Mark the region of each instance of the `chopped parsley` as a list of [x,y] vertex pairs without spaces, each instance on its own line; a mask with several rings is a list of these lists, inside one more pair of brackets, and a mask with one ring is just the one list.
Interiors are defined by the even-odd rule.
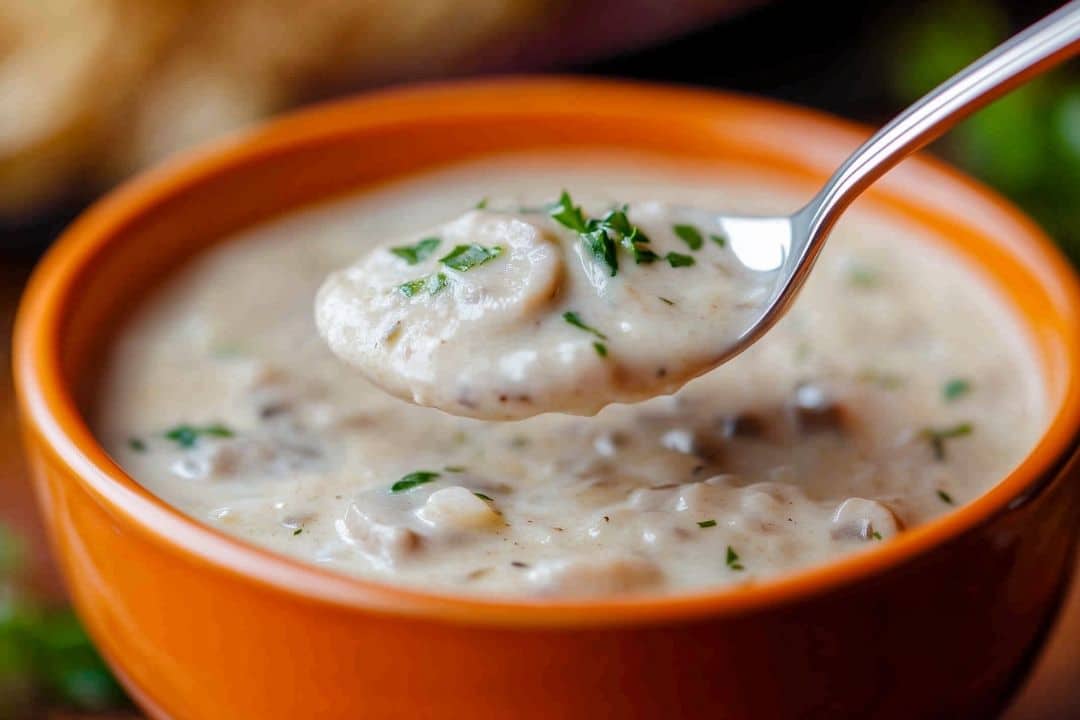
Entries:
[[658,299],[670,306],[674,306],[675,302],[667,298],[662,296],[658,296]]
[[726,564],[729,569],[737,571],[741,571],[745,568],[741,563],[738,555],[732,547],[728,544],[726,552]]
[[924,428],[919,435],[930,442],[935,458],[940,461],[946,459],[946,440],[968,436],[973,432],[973,424],[965,422],[944,428]]
[[474,209],[481,210],[488,208],[489,197],[484,197],[479,201],[475,204]]
[[972,383],[966,379],[960,378],[952,378],[944,384],[942,391],[945,401],[950,402],[954,401],[970,393],[972,389]]
[[390,489],[390,493],[399,493],[411,490],[421,485],[431,482],[440,477],[440,473],[429,471],[416,471],[406,475],[392,485]]
[[568,192],[564,190],[557,201],[548,206],[549,215],[555,220],[566,227],[579,233],[585,233],[589,231],[585,217],[580,207],[573,204]]
[[704,240],[702,233],[697,227],[687,224],[675,224],[672,229],[675,235],[685,242],[690,249],[695,251],[699,250],[703,246]]
[[715,527],[717,524],[716,520],[712,519],[697,522],[698,528],[708,528]]
[[871,533],[871,537],[876,540],[882,540],[883,538],[880,532],[879,532],[875,530]]
[[696,265],[693,257],[675,252],[668,252],[664,259],[668,261],[672,268],[685,267]]
[[660,256],[647,247],[650,239],[628,220],[626,205],[611,210],[600,218],[587,218],[579,206],[574,205],[569,193],[564,190],[557,201],[546,206],[547,212],[555,221],[577,233],[588,250],[598,262],[606,266],[611,277],[618,273],[618,259],[617,250],[620,245],[630,253],[636,264],[649,264],[658,260]]
[[195,446],[199,438],[205,436],[223,438],[233,437],[233,431],[222,424],[218,423],[204,426],[195,426],[187,424],[178,425],[164,433],[165,438],[176,443],[182,448],[187,449]]
[[631,236],[623,236],[621,242],[622,246],[630,252],[636,264],[650,264],[661,258],[656,253],[643,244],[648,240],[636,240]]
[[303,532],[303,528],[302,527],[298,527],[293,531],[292,535],[295,536],[299,535]]
[[145,452],[147,448],[146,444],[141,438],[135,437],[131,437],[128,441],[128,445],[130,449],[136,452]]
[[477,497],[485,501],[490,502],[495,501],[491,497],[483,493],[479,492],[472,493]]
[[594,342],[593,346],[598,356],[606,358],[608,354],[607,347],[603,343],[599,342]]
[[721,234],[710,234],[708,238],[718,246],[722,248],[725,247],[727,240],[725,236]]
[[428,295],[433,296],[437,294],[446,287],[448,283],[447,276],[443,273],[433,273],[433,274],[404,283],[398,286],[398,290],[405,296],[411,298],[422,291],[426,291]]
[[625,206],[610,211],[598,221],[588,221],[595,224],[600,228],[613,233],[619,237],[619,242],[623,248],[630,252],[636,264],[649,264],[659,259],[658,255],[646,246],[651,241],[639,228],[631,223],[626,214],[629,207]]
[[877,287],[879,283],[879,274],[873,269],[864,265],[852,265],[848,272],[848,279],[851,285],[859,288],[868,289]]
[[443,468],[445,472],[454,473],[460,473],[465,472],[466,468],[462,466],[447,466]]
[[592,334],[600,340],[608,340],[607,336],[598,330],[585,323],[576,312],[570,311],[566,311],[562,317],[566,322],[576,327]]
[[936,492],[937,496],[945,503],[951,505],[955,504],[953,499],[950,494],[943,490],[939,489]]
[[432,236],[422,239],[414,245],[394,247],[390,248],[390,252],[406,261],[410,265],[416,265],[431,256],[441,243],[441,238]]
[[599,261],[608,267],[610,276],[616,276],[618,269],[618,260],[616,252],[617,248],[614,241],[603,228],[579,234],[581,239],[591,254]]
[[458,245],[448,254],[440,258],[440,262],[450,268],[463,272],[489,261],[499,256],[503,250],[501,246],[485,247],[476,243],[467,245]]

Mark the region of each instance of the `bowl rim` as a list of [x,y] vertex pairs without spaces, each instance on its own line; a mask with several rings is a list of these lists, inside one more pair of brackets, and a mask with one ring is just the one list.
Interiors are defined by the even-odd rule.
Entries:
[[243,165],[289,151],[299,145],[331,140],[341,133],[355,133],[407,118],[420,122],[449,100],[475,118],[503,113],[508,95],[524,107],[586,92],[612,112],[629,113],[634,107],[673,108],[701,119],[734,110],[765,119],[759,132],[785,135],[798,128],[832,153],[848,152],[870,134],[865,127],[800,107],[723,92],[621,81],[550,76],[432,83],[336,101],[293,113],[171,161],[128,182],[92,206],[63,233],[33,273],[17,315],[13,358],[20,415],[26,435],[35,435],[93,497],[126,523],[126,528],[193,561],[297,600],[348,610],[412,616],[463,623],[545,627],[650,624],[749,612],[801,600],[881,574],[968,532],[1023,503],[1053,479],[1053,470],[1068,457],[1080,424],[1080,286],[1066,258],[1031,220],[996,193],[939,161],[921,156],[909,159],[885,180],[901,197],[914,178],[928,179],[965,194],[989,213],[997,243],[1007,230],[1019,238],[1008,251],[1037,266],[1055,285],[1048,289],[1062,308],[1073,337],[1063,337],[1067,375],[1058,405],[1048,404],[1051,420],[1035,447],[1014,470],[974,500],[877,548],[749,584],[663,595],[544,600],[437,592],[345,575],[256,546],[190,518],[147,491],[117,465],[95,440],[62,377],[58,330],[76,292],[78,275],[135,218],[154,211],[163,199]]

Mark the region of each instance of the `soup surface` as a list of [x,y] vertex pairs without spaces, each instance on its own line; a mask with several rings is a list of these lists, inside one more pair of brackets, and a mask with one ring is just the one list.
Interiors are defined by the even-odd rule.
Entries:
[[[327,276],[380,246],[413,246],[425,231],[461,215],[484,197],[492,208],[542,205],[566,188],[581,206],[595,208],[671,203],[747,213],[788,211],[807,195],[807,189],[743,171],[672,166],[647,157],[505,157],[435,172],[274,220],[218,246],[185,266],[138,310],[113,347],[96,425],[99,436],[130,474],[169,503],[209,525],[289,555],[344,572],[441,591],[555,596],[674,591],[758,580],[871,548],[982,494],[1022,459],[1046,422],[1039,374],[1011,314],[976,274],[904,220],[859,207],[844,217],[791,313],[750,350],[670,396],[606,408],[593,417],[547,414],[516,422],[480,421],[409,404],[371,385],[328,350],[313,319],[316,294]],[[680,311],[679,298],[657,297],[648,310],[659,339],[694,333],[699,317]],[[576,326],[584,348],[603,361],[592,345],[601,339]]]

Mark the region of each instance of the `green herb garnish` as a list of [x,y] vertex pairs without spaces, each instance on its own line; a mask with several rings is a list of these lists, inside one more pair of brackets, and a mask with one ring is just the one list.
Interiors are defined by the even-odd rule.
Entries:
[[670,306],[674,306],[676,303],[673,301],[667,298],[662,296],[658,296],[658,299]]
[[547,207],[550,216],[559,223],[570,229],[583,234],[589,231],[584,215],[580,207],[573,204],[568,192],[564,190],[557,201]]
[[392,485],[390,489],[390,493],[398,493],[407,491],[432,481],[440,477],[440,473],[429,471],[416,471],[406,475]]
[[879,283],[879,274],[873,269],[863,265],[854,265],[849,269],[848,278],[851,285],[861,288],[868,289],[876,287]]
[[629,206],[625,206],[611,210],[601,219],[588,221],[590,227],[595,226],[617,236],[622,247],[630,252],[636,264],[649,264],[659,259],[658,255],[646,246],[651,241],[639,228],[631,223],[626,214]]
[[495,501],[491,497],[479,492],[474,492],[475,496],[485,501],[490,502]]
[[674,252],[670,252],[665,255],[665,258],[673,268],[693,266],[695,262],[694,258],[690,256]]
[[446,287],[448,283],[447,276],[443,273],[433,273],[433,274],[414,280],[404,283],[398,286],[398,290],[404,295],[411,298],[422,291],[426,291],[430,296],[434,296]]
[[675,235],[685,242],[690,249],[695,251],[702,248],[704,241],[703,236],[700,230],[693,225],[683,224],[677,224],[672,227]]
[[447,466],[443,468],[445,472],[454,473],[460,473],[465,472],[466,468],[462,466]]
[[607,357],[608,353],[606,345],[602,343],[598,342],[594,342],[593,345],[595,352],[601,357]]
[[485,197],[479,201],[475,204],[474,209],[481,210],[486,209],[488,205],[489,198]]
[[403,259],[410,265],[415,265],[431,256],[441,243],[441,239],[437,237],[427,237],[410,246],[402,246],[390,248],[390,252]]
[[939,489],[936,492],[937,496],[945,503],[951,505],[955,504],[953,499],[950,494],[949,494],[943,490]]
[[952,378],[945,383],[942,390],[944,398],[947,402],[952,402],[970,393],[972,389],[972,383],[966,379],[960,378]]
[[595,259],[607,266],[610,276],[616,276],[618,269],[618,260],[616,252],[617,248],[614,241],[603,228],[579,234],[586,247]]
[[302,527],[298,527],[293,531],[292,535],[295,536],[299,535],[303,532],[303,528]]
[[973,432],[973,425],[970,423],[961,423],[947,428],[924,428],[920,434],[924,439],[928,440],[931,444],[935,458],[940,461],[946,459],[946,450],[945,441],[951,439],[967,436]]
[[608,340],[607,336],[598,330],[586,324],[576,312],[568,311],[563,314],[563,319],[568,323],[576,327],[592,334],[601,340]]
[[715,527],[718,523],[713,519],[702,521],[697,522],[698,528],[708,528]]
[[726,551],[726,564],[729,569],[737,571],[741,571],[745,568],[741,563],[738,555],[729,544]]
[[618,269],[617,249],[620,245],[631,254],[636,264],[649,264],[659,259],[658,255],[647,247],[650,239],[630,222],[627,216],[627,205],[613,209],[600,218],[588,219],[579,206],[574,205],[568,193],[564,190],[557,201],[547,206],[547,211],[552,218],[564,226],[578,233],[583,243],[596,260],[607,267],[611,276],[616,276]]
[[128,441],[128,445],[130,449],[136,452],[145,452],[147,448],[146,444],[141,438],[135,437],[131,437]]
[[727,240],[725,236],[721,234],[710,234],[709,239],[720,247],[722,248],[725,247]]
[[213,424],[205,426],[195,426],[187,424],[181,424],[164,433],[165,438],[177,443],[182,448],[191,448],[196,444],[199,437],[206,436],[222,438],[234,437],[233,431],[221,424]]
[[501,246],[496,246],[488,248],[478,244],[457,245],[452,251],[440,259],[441,263],[455,270],[463,272],[489,261],[499,256],[503,250]]
[[876,540],[880,540],[879,541],[883,539],[882,535],[877,531],[876,530],[871,533],[871,537]]
[[649,240],[642,240],[637,238],[645,237],[634,228],[634,233],[630,235],[624,235],[621,240],[621,245],[630,252],[636,264],[650,264],[661,258],[644,244]]

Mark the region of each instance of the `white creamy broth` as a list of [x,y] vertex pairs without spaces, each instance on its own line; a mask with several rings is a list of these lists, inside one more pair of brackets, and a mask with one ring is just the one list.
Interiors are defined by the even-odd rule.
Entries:
[[[549,596],[655,592],[750,582],[868,549],[982,494],[1021,460],[1043,428],[1045,411],[1038,371],[1012,315],[973,272],[925,238],[925,232],[898,219],[856,209],[840,223],[806,287],[787,317],[747,352],[667,397],[605,408],[594,417],[548,414],[516,422],[492,422],[454,416],[400,400],[365,382],[327,349],[315,326],[312,307],[323,278],[379,247],[404,245],[466,213],[473,221],[504,220],[507,213],[467,212],[483,197],[491,208],[532,207],[548,201],[563,189],[588,206],[677,204],[744,212],[779,212],[794,206],[806,190],[745,173],[677,167],[643,157],[507,157],[435,172],[268,222],[198,257],[149,299],[119,336],[110,359],[96,427],[105,445],[132,476],[171,504],[211,526],[295,557],[365,577],[447,591]],[[675,318],[671,331],[693,332],[693,318]]]

